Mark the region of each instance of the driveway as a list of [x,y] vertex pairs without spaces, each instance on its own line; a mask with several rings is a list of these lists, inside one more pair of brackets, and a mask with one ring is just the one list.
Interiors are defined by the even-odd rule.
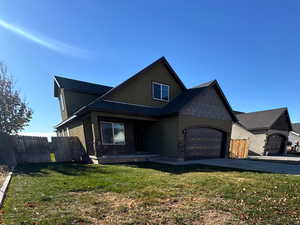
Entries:
[[293,165],[284,163],[274,162],[268,162],[252,160],[242,159],[205,159],[201,160],[195,160],[187,161],[175,162],[171,162],[159,160],[151,160],[154,162],[167,164],[174,165],[184,165],[199,164],[211,166],[217,166],[221,167],[239,169],[243,170],[247,170],[263,172],[279,173],[283,174],[287,174],[300,175],[300,165]]

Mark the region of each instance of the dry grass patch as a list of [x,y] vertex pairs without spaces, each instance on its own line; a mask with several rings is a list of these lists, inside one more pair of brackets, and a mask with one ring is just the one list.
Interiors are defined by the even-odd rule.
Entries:
[[84,192],[77,193],[71,192],[70,195],[77,197],[90,199],[90,203],[88,203],[76,208],[80,210],[80,215],[86,220],[91,222],[91,224],[96,225],[104,224],[111,225],[119,224],[122,225],[152,224],[161,225],[190,224],[199,225],[216,225],[227,224],[233,221],[233,216],[232,214],[216,210],[207,210],[206,207],[209,200],[202,197],[195,197],[191,196],[187,197],[173,198],[157,199],[149,201],[149,199],[134,199],[119,193],[109,192],[102,193]]

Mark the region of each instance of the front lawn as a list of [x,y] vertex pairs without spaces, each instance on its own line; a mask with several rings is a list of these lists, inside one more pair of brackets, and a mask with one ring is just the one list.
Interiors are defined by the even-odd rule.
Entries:
[[1,224],[26,225],[33,224],[40,225],[105,224],[114,225],[125,224],[129,225],[156,224],[166,224],[170,225],[181,224],[207,224],[211,225],[224,224],[300,224],[300,177],[284,175],[249,172],[243,172],[204,166],[168,166],[151,163],[143,163],[115,165],[54,164],[40,164],[19,166],[11,182],[5,203],[1,213]]

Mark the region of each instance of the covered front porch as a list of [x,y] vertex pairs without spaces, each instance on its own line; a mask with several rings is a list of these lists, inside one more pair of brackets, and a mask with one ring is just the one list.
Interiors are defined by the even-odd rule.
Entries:
[[160,154],[156,154],[154,150],[147,148],[145,139],[148,138],[148,129],[157,122],[157,118],[132,116],[115,114],[92,112],[90,118],[91,134],[89,140],[86,141],[93,144],[87,145],[88,153],[90,158],[93,163],[109,163],[128,162],[147,161],[151,159],[158,158]]

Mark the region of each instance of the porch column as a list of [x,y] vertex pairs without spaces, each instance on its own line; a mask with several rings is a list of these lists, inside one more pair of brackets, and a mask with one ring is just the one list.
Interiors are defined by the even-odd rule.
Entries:
[[97,151],[101,143],[100,142],[99,125],[99,123],[97,115],[93,112],[91,114],[92,129],[93,137],[93,149],[95,153],[96,156],[98,156],[98,151]]

